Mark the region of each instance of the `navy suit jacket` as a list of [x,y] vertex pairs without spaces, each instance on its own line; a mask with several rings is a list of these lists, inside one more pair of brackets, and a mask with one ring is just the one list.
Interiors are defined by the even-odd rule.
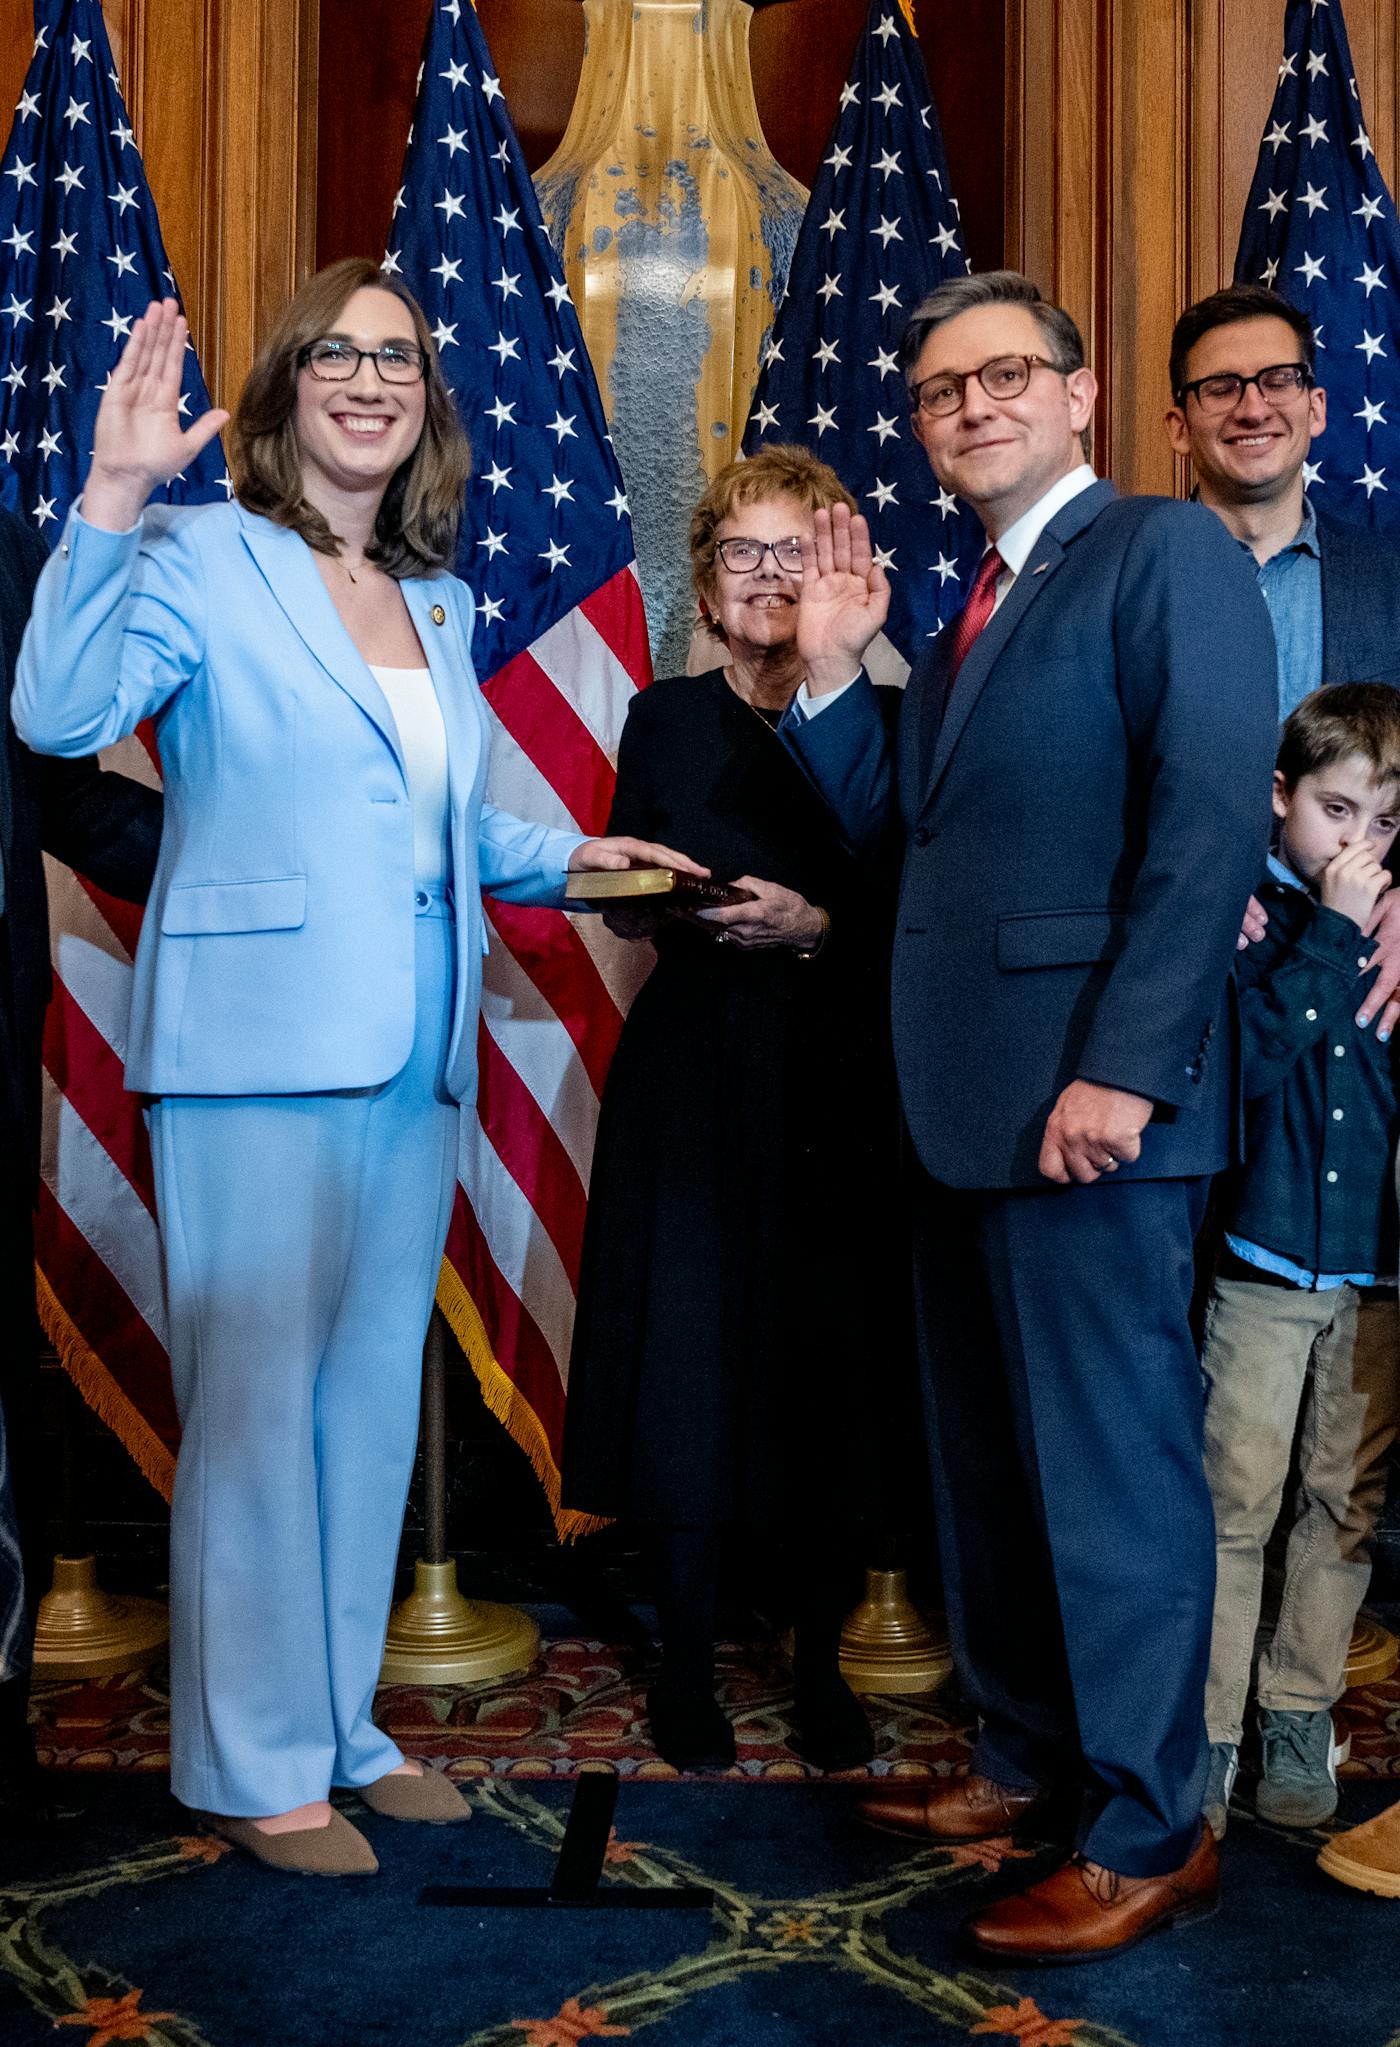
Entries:
[[160,844],[162,805],[160,794],[126,777],[102,772],[94,760],[64,761],[40,759],[20,743],[8,715],[14,670],[37,579],[47,557],[44,547],[22,521],[0,509],[0,875],[4,878],[3,941],[0,945],[0,1153],[17,1154],[26,1177],[37,1174],[42,1020],[50,989],[50,948],[41,849],[78,869],[110,893],[138,903],[148,895]]
[[864,678],[825,712],[785,733],[857,843],[885,829],[895,803],[906,835],[891,1000],[904,1113],[921,1162],[939,1181],[965,1188],[1047,1187],[1037,1163],[1045,1123],[1059,1093],[1076,1076],[1140,1094],[1156,1103],[1138,1162],[1119,1177],[1182,1177],[1215,1172],[1230,1158],[1238,1119],[1229,984],[1237,934],[1265,840],[1277,723],[1274,639],[1250,566],[1213,514],[1165,499],[1125,498],[1101,482],[1071,501],[1049,523],[993,619],[967,656],[942,715],[951,632],[946,631],[912,671],[892,749],[871,686]]
[[1323,682],[1329,683],[1376,681],[1400,687],[1400,538],[1352,527],[1316,511],[1321,573],[1323,624]]

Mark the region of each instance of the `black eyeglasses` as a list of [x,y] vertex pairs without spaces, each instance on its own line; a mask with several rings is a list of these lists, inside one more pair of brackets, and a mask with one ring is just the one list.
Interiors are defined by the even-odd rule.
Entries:
[[1298,362],[1269,366],[1250,376],[1233,373],[1221,373],[1190,381],[1180,387],[1177,398],[1181,401],[1194,394],[1203,412],[1223,414],[1235,408],[1249,386],[1254,385],[1265,402],[1275,406],[1286,404],[1313,384],[1313,377],[1305,365]]
[[968,381],[976,380],[988,396],[996,400],[1011,399],[1026,391],[1034,368],[1044,367],[1058,374],[1068,374],[1052,362],[1035,354],[998,356],[966,374],[950,370],[938,372],[922,381],[911,394],[914,409],[933,417],[950,416],[962,408]]
[[739,536],[727,538],[717,543],[717,554],[724,567],[736,574],[752,570],[761,564],[766,553],[771,552],[779,569],[788,576],[800,575],[803,569],[802,542],[798,537],[787,537],[770,542]]
[[424,377],[425,363],[423,351],[416,346],[400,342],[389,342],[373,350],[362,350],[339,339],[323,339],[311,343],[301,350],[297,359],[299,366],[308,368],[314,376],[323,381],[348,382],[355,377],[363,360],[371,360],[379,378],[386,383],[405,384],[419,381]]

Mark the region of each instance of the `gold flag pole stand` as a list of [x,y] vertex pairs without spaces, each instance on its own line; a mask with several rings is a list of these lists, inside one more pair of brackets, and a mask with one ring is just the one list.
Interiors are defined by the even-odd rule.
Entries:
[[54,1557],[52,1587],[38,1604],[33,1666],[36,1677],[86,1678],[144,1670],[165,1649],[169,1638],[169,1619],[165,1603],[151,1598],[106,1594],[98,1584],[96,1558],[89,1550],[82,1510],[75,1405],[77,1396],[65,1380],[67,1400],[63,1410],[62,1449],[63,1552]]
[[422,1433],[425,1473],[425,1556],[416,1563],[414,1590],[391,1611],[381,1672],[382,1683],[461,1684],[504,1676],[527,1668],[538,1651],[539,1631],[532,1619],[512,1606],[465,1598],[458,1589],[456,1564],[448,1554],[446,1535],[446,1445],[445,1422],[446,1324],[435,1308],[423,1352]]
[[159,1600],[104,1593],[98,1584],[95,1555],[54,1556],[52,1587],[40,1602],[37,1618],[33,1668],[36,1676],[73,1678],[102,1676],[145,1669],[161,1653],[170,1638],[167,1608]]
[[1395,1635],[1363,1609],[1358,1615],[1352,1634],[1345,1670],[1346,1689],[1383,1682],[1400,1666],[1400,1644]]
[[843,1625],[840,1649],[840,1668],[853,1692],[904,1695],[936,1691],[953,1669],[945,1630],[928,1619],[910,1600],[903,1569],[867,1569],[865,1596]]

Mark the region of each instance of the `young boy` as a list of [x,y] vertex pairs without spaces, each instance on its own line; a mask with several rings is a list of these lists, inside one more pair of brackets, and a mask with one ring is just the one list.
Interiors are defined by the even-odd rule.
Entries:
[[1269,913],[1266,937],[1241,955],[1238,967],[1246,1125],[1245,1159],[1225,1190],[1226,1246],[1208,1310],[1204,1353],[1206,1462],[1217,1522],[1217,1577],[1206,1713],[1211,1750],[1204,1813],[1218,1839],[1224,1833],[1260,1614],[1264,1558],[1296,1449],[1299,1491],[1290,1502],[1282,1598],[1274,1635],[1259,1659],[1257,1695],[1264,1762],[1256,1809],[1278,1825],[1313,1827],[1335,1811],[1337,1749],[1330,1709],[1342,1691],[1350,1633],[1369,1579],[1368,1544],[1383,1495],[1385,1456],[1400,1427],[1400,1313],[1397,1309],[1396,1139],[1400,1121],[1392,1049],[1352,1021],[1370,983],[1365,927],[1390,878],[1383,864],[1400,825],[1400,691],[1367,682],[1319,689],[1300,702],[1284,726],[1272,796],[1279,837],[1259,893]]

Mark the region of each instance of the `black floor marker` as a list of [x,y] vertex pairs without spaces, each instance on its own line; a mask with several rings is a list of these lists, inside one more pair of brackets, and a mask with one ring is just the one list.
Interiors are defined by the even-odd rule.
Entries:
[[600,1882],[620,1787],[616,1773],[588,1771],[578,1779],[552,1881],[547,1888],[472,1886],[429,1886],[419,1894],[422,1905],[488,1908],[582,1907],[592,1909],[709,1909],[714,1899],[710,1888],[691,1886],[648,1888],[625,1884],[602,1886]]

